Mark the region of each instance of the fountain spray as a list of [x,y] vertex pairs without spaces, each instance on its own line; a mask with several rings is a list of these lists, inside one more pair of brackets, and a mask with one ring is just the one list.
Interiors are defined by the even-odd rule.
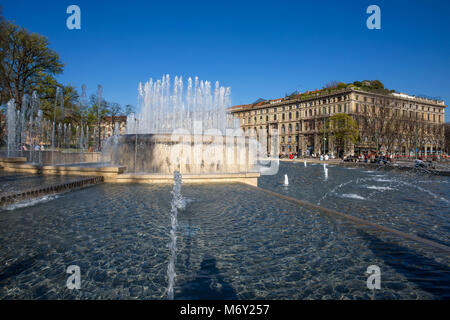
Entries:
[[174,287],[176,274],[175,272],[176,250],[177,252],[176,244],[177,238],[176,234],[178,222],[177,221],[178,210],[183,210],[186,206],[186,202],[184,198],[181,193],[182,176],[179,171],[174,171],[174,184],[173,189],[171,192],[172,196],[171,207],[171,222],[170,241],[169,245],[170,255],[168,267],[167,272],[169,285],[167,291],[168,299],[173,300],[174,296]]

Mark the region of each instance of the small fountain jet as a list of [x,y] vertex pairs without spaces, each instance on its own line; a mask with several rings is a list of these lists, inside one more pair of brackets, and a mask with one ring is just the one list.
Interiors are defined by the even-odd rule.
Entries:
[[282,185],[287,186],[289,185],[287,173],[286,175],[285,173],[284,178],[284,184]]

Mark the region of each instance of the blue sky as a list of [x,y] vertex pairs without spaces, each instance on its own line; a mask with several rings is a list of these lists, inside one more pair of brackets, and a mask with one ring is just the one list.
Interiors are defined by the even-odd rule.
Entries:
[[[102,84],[105,99],[123,104],[136,104],[138,82],[147,80],[151,77],[160,79],[164,74],[199,77],[204,80],[219,80],[221,84],[232,88],[232,104],[250,103],[261,97],[266,99],[280,97],[295,90],[313,90],[332,80],[348,82],[367,79],[380,79],[388,88],[412,94],[424,94],[450,101],[450,18],[450,1],[443,0],[413,1],[348,0],[320,1],[218,1],[214,0],[204,1],[100,1],[62,0],[56,1],[2,0],[3,15],[32,31],[46,35],[66,66],[63,74],[58,78],[62,83],[74,85],[79,91],[83,82],[87,85],[88,93],[95,93],[97,84]],[[81,30],[67,30],[66,25],[66,7],[76,3],[81,9]],[[366,8],[373,3],[381,8],[381,30],[368,30]],[[446,111],[446,121],[450,121],[450,111]]]

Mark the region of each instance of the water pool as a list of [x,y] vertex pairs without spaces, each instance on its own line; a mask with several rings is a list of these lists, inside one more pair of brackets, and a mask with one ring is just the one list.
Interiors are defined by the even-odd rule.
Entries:
[[[441,299],[450,298],[449,257],[445,254],[412,242],[315,212],[247,186],[238,184],[184,185],[181,193],[192,201],[178,216],[175,299]],[[64,194],[53,200],[24,208],[0,212],[0,241],[2,248],[0,255],[0,299],[166,299],[171,191],[172,186],[103,184],[74,192]],[[66,289],[66,281],[69,276],[65,271],[68,265],[78,265],[81,270],[81,290]],[[367,268],[372,264],[381,268],[381,289],[374,291],[366,288]]]

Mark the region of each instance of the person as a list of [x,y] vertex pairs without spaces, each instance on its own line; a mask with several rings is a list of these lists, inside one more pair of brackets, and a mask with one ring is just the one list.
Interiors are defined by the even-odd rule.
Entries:
[[328,161],[329,159],[329,157],[327,153],[324,158],[325,161]]
[[320,155],[320,161],[323,161],[324,160],[323,155]]
[[419,158],[415,160],[415,167],[418,168],[423,168],[425,167],[425,163],[423,161],[421,157],[417,157]]
[[40,146],[39,145],[35,145],[34,149],[35,151],[39,151],[40,150]]

